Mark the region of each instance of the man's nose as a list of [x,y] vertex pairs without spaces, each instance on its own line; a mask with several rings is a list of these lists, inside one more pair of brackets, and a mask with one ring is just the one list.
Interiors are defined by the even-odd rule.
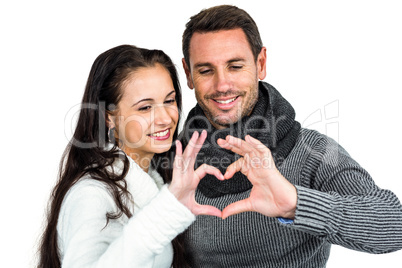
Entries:
[[216,72],[215,79],[215,89],[220,92],[225,92],[227,91],[231,88],[231,84],[229,74],[223,70],[219,70]]

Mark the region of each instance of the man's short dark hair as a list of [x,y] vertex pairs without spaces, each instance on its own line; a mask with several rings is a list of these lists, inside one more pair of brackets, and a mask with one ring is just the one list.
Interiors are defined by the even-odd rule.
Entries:
[[238,7],[229,5],[220,5],[203,10],[199,13],[191,17],[189,21],[186,25],[186,28],[183,34],[182,43],[182,49],[187,66],[190,68],[189,57],[189,51],[190,41],[194,33],[198,32],[201,33],[214,32],[222,30],[242,29],[246,36],[255,60],[257,60],[259,54],[263,46],[257,25],[248,13]]

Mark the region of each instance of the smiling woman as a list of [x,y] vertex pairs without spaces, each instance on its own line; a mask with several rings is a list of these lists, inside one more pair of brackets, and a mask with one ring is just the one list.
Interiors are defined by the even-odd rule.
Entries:
[[[194,134],[190,142],[196,146],[188,146],[183,153],[179,141],[176,148],[177,159],[173,162],[172,142],[176,139],[181,105],[181,92],[175,68],[170,58],[161,50],[149,50],[127,45],[123,45],[108,50],[97,57],[89,75],[75,132],[62,160],[59,179],[52,193],[46,226],[40,247],[40,268],[57,267],[172,267],[186,267],[180,244],[175,237],[182,232],[201,214],[221,216],[221,212],[216,208],[197,204],[194,195],[200,179],[211,173],[223,181],[223,176],[218,169],[205,165],[194,171],[194,159],[206,137],[206,132]],[[184,165],[183,160],[191,159]],[[168,164],[161,165],[161,160]]]
[[114,129],[114,136],[117,138],[119,147],[147,172],[149,167],[145,163],[150,163],[155,153],[162,153],[169,149],[171,146],[179,118],[178,108],[176,100],[176,92],[170,75],[166,68],[157,63],[154,67],[142,68],[130,74],[122,89],[122,97],[115,111],[109,113],[108,117],[109,127]]

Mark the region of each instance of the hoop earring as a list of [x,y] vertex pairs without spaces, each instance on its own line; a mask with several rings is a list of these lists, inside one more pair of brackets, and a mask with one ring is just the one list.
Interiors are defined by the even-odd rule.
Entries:
[[114,143],[115,141],[114,132],[115,128],[109,128],[108,131],[108,142],[110,143]]

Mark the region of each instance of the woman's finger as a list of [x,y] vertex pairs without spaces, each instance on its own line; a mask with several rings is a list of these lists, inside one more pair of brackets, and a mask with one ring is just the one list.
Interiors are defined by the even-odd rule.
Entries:
[[182,149],[182,145],[180,141],[178,140],[176,140],[176,153],[173,164],[174,164],[173,168],[176,169],[178,168],[180,171],[181,173],[183,168],[183,164]]
[[213,175],[220,180],[224,180],[224,176],[223,175],[218,168],[205,164],[203,164],[195,170],[195,174],[197,175],[200,180],[207,174]]
[[196,142],[199,136],[199,133],[196,131],[195,131],[189,141],[183,153],[183,157],[186,159],[188,159],[191,155],[193,151],[196,146]]
[[204,143],[207,136],[207,134],[206,130],[203,130],[200,135],[198,139],[197,139],[195,143],[195,147],[193,148],[192,155],[195,158],[200,150],[201,150],[202,146]]
[[180,156],[178,157],[182,156],[182,145],[180,141],[178,140],[176,140],[176,156]]
[[195,134],[197,132],[194,132],[194,133],[183,153],[183,158],[186,163],[187,168],[188,167],[194,167],[197,155],[201,148],[206,138],[207,134],[207,133],[204,129],[201,133],[201,135]]

